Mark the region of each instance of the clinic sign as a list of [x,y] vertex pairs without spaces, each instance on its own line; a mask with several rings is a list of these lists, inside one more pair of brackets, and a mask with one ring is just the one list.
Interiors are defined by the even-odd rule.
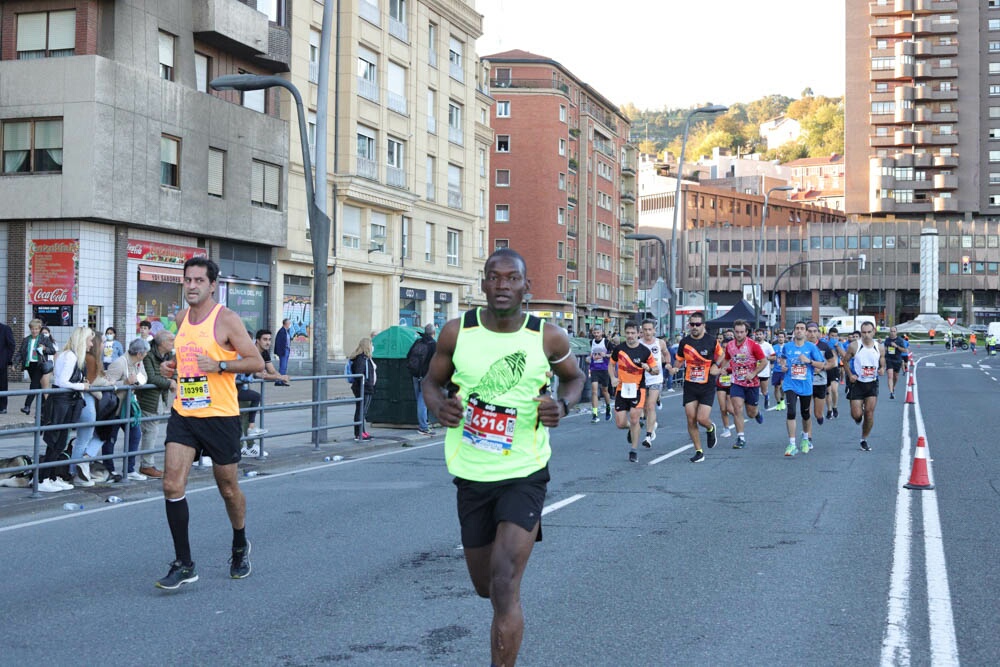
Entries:
[[76,280],[79,258],[79,241],[75,239],[47,239],[30,241],[29,256],[30,273],[28,287],[28,299],[32,305],[58,306],[70,306],[76,302]]

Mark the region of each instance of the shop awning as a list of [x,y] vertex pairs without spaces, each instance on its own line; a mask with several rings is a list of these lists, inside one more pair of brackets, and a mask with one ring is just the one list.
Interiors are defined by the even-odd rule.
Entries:
[[183,269],[146,265],[139,265],[139,280],[151,282],[163,282],[179,284],[183,283]]

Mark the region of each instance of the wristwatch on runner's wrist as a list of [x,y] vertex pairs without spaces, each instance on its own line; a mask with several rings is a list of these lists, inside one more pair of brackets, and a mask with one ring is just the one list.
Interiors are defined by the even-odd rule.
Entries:
[[559,398],[558,401],[563,409],[563,416],[567,416],[570,411],[567,401],[563,398]]
[[228,365],[226,361],[220,361],[219,363],[218,361],[219,367],[219,373],[227,371]]

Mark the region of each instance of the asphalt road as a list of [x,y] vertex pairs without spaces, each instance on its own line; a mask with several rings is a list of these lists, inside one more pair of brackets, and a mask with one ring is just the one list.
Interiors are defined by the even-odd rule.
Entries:
[[[519,665],[689,665],[996,664],[1000,648],[995,630],[997,475],[994,430],[1000,359],[933,351],[918,368],[914,405],[905,405],[903,391],[891,402],[883,385],[870,454],[858,450],[859,431],[842,403],[841,418],[815,427],[815,451],[785,459],[784,418],[769,411],[764,425],[749,424],[747,449],[731,450],[732,439],[722,439],[703,464],[691,465],[678,394],[666,396],[654,449],[640,451],[640,464],[628,464],[624,432],[577,414],[553,431],[554,450],[543,540],[533,553],[521,590],[527,625]],[[373,450],[333,464],[305,456],[245,481],[254,572],[240,582],[227,578],[230,532],[221,501],[203,474],[191,490],[191,540],[200,580],[172,594],[152,587],[173,556],[161,498],[154,495],[79,513],[56,509],[0,520],[2,661],[7,664],[190,665],[488,665],[489,602],[474,596],[464,567],[451,485],[438,439],[408,448]],[[900,490],[909,475],[917,434],[927,437],[935,491]]]

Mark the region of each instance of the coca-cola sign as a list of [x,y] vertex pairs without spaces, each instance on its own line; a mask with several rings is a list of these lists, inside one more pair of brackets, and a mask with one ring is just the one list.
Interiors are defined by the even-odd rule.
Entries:
[[36,289],[32,298],[32,303],[39,304],[66,304],[70,303],[70,292],[63,288],[56,288],[47,290],[43,288]]
[[74,304],[76,290],[79,256],[79,241],[75,239],[45,239],[32,241],[30,245],[30,274],[27,294],[30,302],[35,305],[49,305],[62,306]]
[[182,265],[189,259],[198,256],[208,257],[207,251],[202,248],[141,240],[129,239],[127,246],[127,254],[130,259],[137,259],[145,261],[153,261],[167,264]]

